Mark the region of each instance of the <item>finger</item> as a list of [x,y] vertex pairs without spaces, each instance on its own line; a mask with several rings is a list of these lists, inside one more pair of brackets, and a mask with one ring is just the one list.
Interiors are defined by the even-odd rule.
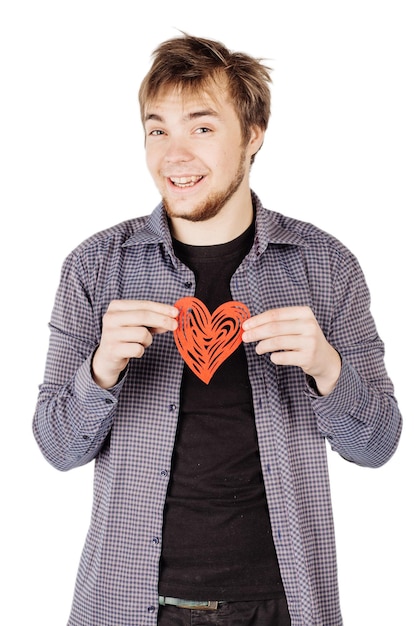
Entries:
[[264,323],[245,331],[242,335],[242,340],[247,343],[257,341],[274,338],[297,336],[303,334],[304,324],[306,323],[302,320],[296,319],[295,320]]
[[144,353],[146,348],[149,347],[150,343],[146,345],[146,344],[138,342],[125,342],[114,346],[111,352],[111,361],[115,363],[122,361],[130,360],[132,358],[141,358]]
[[301,335],[294,335],[290,336],[286,335],[284,336],[279,336],[269,337],[261,341],[257,344],[255,349],[257,354],[261,354],[286,351],[290,352],[295,351],[301,351],[303,348],[303,340]]
[[276,365],[285,366],[293,366],[302,367],[302,365],[299,351],[280,351],[271,353],[270,358],[272,362]]
[[179,312],[176,307],[163,303],[145,300],[121,299],[122,300],[114,300],[109,303],[108,311],[126,311],[152,311],[161,315],[173,318],[177,317]]
[[133,312],[132,319],[133,323],[127,324],[130,326],[134,326],[145,327],[154,334],[168,331],[172,331],[176,329],[178,325],[177,320],[173,317],[158,313],[154,311],[144,310],[142,311]]
[[312,316],[312,312],[310,308],[306,306],[295,306],[293,307],[285,307],[269,310],[257,315],[255,315],[249,318],[243,323],[242,327],[244,331],[249,330],[268,323],[275,322],[291,321],[292,320],[305,319]]
[[176,318],[153,310],[141,309],[142,310],[134,309],[121,310],[117,309],[109,309],[106,313],[103,319],[103,324],[106,328],[137,327],[144,327],[155,330],[156,332],[173,331],[177,326]]
[[134,344],[140,344],[147,348],[152,342],[152,331],[144,326],[127,326],[125,327],[118,327],[112,330],[107,334],[106,339],[107,344],[115,345]]

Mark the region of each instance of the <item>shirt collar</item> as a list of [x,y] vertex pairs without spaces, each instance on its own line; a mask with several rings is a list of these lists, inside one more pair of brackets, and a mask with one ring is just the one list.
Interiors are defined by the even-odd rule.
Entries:
[[[278,213],[265,209],[257,195],[252,191],[252,199],[254,208],[256,212],[255,237],[254,245],[250,254],[258,257],[265,251],[269,244],[273,244],[307,246],[306,240],[296,231],[287,229],[282,223],[281,217]],[[142,228],[138,230],[124,243],[124,247],[128,247],[143,244],[163,244],[176,264],[176,258],[173,249],[171,236],[167,218],[161,202],[148,217],[145,222]]]
[[252,199],[254,208],[256,212],[256,221],[255,240],[253,249],[253,253],[258,257],[266,250],[269,244],[306,246],[307,242],[300,234],[293,229],[288,229],[285,225],[283,218],[279,213],[264,208],[258,196],[252,191]]

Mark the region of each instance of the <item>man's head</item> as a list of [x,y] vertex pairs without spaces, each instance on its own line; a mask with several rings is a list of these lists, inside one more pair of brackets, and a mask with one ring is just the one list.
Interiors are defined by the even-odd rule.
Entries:
[[186,36],[163,42],[155,51],[153,65],[141,85],[139,97],[145,134],[146,157],[148,168],[159,191],[175,237],[187,243],[221,243],[239,235],[253,220],[253,210],[249,182],[250,167],[262,144],[270,113],[269,72],[259,61],[241,53],[231,53],[221,43]]
[[267,128],[270,115],[270,70],[257,59],[243,53],[229,51],[221,42],[186,35],[168,40],[158,46],[153,55],[154,61],[139,90],[139,100],[142,120],[144,124],[148,104],[166,90],[175,90],[184,95],[210,93],[216,85],[226,91],[234,107],[240,123],[243,146],[249,140],[251,129],[256,126],[264,132]]

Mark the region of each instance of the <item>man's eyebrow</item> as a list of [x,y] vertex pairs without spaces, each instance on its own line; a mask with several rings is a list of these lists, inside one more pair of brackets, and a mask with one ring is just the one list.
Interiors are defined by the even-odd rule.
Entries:
[[202,117],[219,117],[218,113],[213,109],[203,109],[205,110],[194,111],[196,112],[191,112],[185,116],[185,119],[193,120]]
[[[189,121],[200,118],[205,117],[219,117],[219,114],[213,109],[204,109],[190,112],[184,115],[184,120]],[[148,113],[145,117],[145,122],[149,121],[153,121],[164,122],[164,118],[160,115],[156,113]]]
[[154,113],[150,113],[145,116],[145,122],[147,121],[151,121],[153,120],[161,122],[163,121],[163,118],[161,116]]

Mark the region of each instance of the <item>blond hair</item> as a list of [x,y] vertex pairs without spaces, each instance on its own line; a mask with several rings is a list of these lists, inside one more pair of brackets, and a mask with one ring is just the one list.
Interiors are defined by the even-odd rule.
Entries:
[[144,123],[147,105],[166,89],[176,89],[185,94],[207,92],[213,87],[213,83],[226,84],[230,100],[234,107],[240,123],[243,142],[249,141],[251,129],[256,126],[265,131],[269,123],[271,94],[269,86],[271,82],[270,69],[257,59],[243,53],[230,51],[220,42],[191,36],[184,33],[182,37],[173,38],[160,44],[153,53],[153,62],[149,71],[142,81],[139,92],[139,99],[142,122]]

